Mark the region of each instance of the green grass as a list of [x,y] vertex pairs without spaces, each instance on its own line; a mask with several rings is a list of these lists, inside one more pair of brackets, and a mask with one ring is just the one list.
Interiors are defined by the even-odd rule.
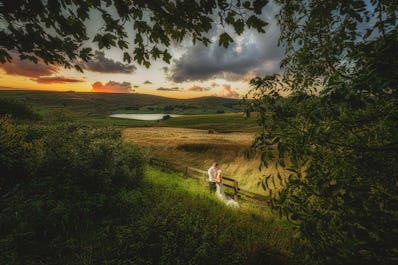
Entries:
[[[257,217],[261,219],[269,219],[275,222],[278,222],[278,226],[289,229],[291,228],[289,223],[285,221],[275,217],[273,212],[268,207],[257,207],[250,203],[243,201],[239,201],[240,209],[230,208],[226,206],[213,194],[209,193],[206,181],[189,178],[185,178],[182,173],[168,172],[161,171],[155,168],[149,167],[145,178],[144,183],[161,186],[173,192],[183,192],[190,196],[200,197],[201,199],[211,201],[224,209],[234,212],[249,214]],[[287,238],[285,237],[281,238],[281,242]]]
[[[89,125],[98,126],[136,127],[159,126],[178,127],[204,129],[212,129],[219,132],[246,131],[256,131],[257,129],[254,118],[246,119],[243,116],[239,100],[233,99],[214,97],[206,97],[190,99],[177,99],[141,94],[117,94],[95,93],[57,92],[22,90],[6,90],[0,92],[0,98],[10,99],[25,103],[31,106],[35,112],[42,116],[44,120],[52,116],[54,112],[64,111],[73,119]],[[112,118],[107,116],[114,113],[171,113],[189,115],[185,117],[173,118],[166,121],[142,121]],[[216,114],[221,111],[226,113],[222,114]]]
[[227,113],[225,114],[219,114],[197,115],[188,116],[182,117],[178,117],[159,122],[159,126],[172,127],[192,128],[199,129],[212,129],[219,132],[247,131],[257,131],[258,128],[255,117],[248,118],[248,119],[244,117],[243,113]]
[[[162,243],[158,242],[155,243],[169,245],[172,256],[169,262],[173,259],[176,264],[289,264],[289,251],[292,228],[285,221],[275,218],[269,210],[261,211],[250,206],[243,204],[241,209],[233,209],[226,206],[213,195],[208,192],[207,187],[192,179],[185,179],[177,173],[166,173],[149,168],[142,184],[138,190],[127,193],[127,200],[138,197],[135,193],[139,192],[142,204],[140,210],[145,212],[143,218],[151,220],[152,216],[156,219],[153,229],[158,232],[159,240],[166,240]],[[140,222],[140,219],[133,222]]]
[[216,97],[205,97],[190,99],[176,99],[144,94],[123,94],[78,92],[57,92],[26,90],[0,90],[0,98],[12,99],[24,102],[31,105],[40,112],[44,109],[61,109],[92,116],[98,116],[103,117],[115,113],[167,113],[188,114],[211,113],[217,113],[217,111],[232,112],[241,111],[240,101],[237,99],[232,99]]
[[93,192],[78,194],[86,199],[76,201],[74,196],[62,199],[46,197],[40,193],[28,199],[17,198],[0,212],[0,224],[5,224],[0,243],[0,264],[7,264],[126,264],[149,265],[161,264],[224,265],[250,265],[259,264],[280,265],[297,264],[292,262],[290,246],[293,229],[286,221],[275,218],[272,213],[244,205],[239,209],[229,208],[208,191],[206,186],[192,179],[185,179],[176,173],[165,173],[149,167],[142,181],[133,188],[122,188],[108,194]]
[[146,121],[127,119],[118,118],[104,117],[78,117],[79,122],[84,123],[82,124],[98,127],[107,127],[111,126],[120,127],[147,127],[156,126],[157,122],[158,121]]

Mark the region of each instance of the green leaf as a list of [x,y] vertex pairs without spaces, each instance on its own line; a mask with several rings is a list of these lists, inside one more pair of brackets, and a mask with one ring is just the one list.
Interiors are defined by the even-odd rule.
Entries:
[[223,46],[224,48],[228,48],[229,44],[233,42],[233,40],[228,33],[222,33],[219,37],[219,46]]
[[268,0],[255,0],[253,3],[253,8],[255,13],[257,14],[261,14],[263,8],[268,2]]
[[123,61],[128,62],[126,63],[131,63],[132,59],[129,53],[128,52],[124,52],[123,55]]
[[163,61],[167,62],[165,63],[170,63],[170,61],[172,57],[167,50],[165,52],[164,50],[163,57]]
[[243,33],[245,24],[244,25],[244,21],[243,19],[239,19],[237,20],[232,24],[234,28],[236,33],[239,35],[241,35]]
[[247,24],[249,28],[255,28],[258,32],[265,33],[264,27],[268,25],[268,23],[266,22],[254,15],[252,15],[247,19],[246,24]]
[[226,19],[225,17],[225,22],[228,24],[234,24],[235,20],[236,11],[235,13],[235,11],[231,11],[229,12],[228,13]]

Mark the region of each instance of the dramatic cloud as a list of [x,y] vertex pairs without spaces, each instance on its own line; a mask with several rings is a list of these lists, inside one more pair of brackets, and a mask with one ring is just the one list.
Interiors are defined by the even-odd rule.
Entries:
[[151,81],[147,80],[142,84],[153,84]]
[[223,84],[221,87],[221,90],[217,93],[212,95],[215,96],[231,98],[239,98],[239,95],[235,90],[231,88],[231,86],[227,84]]
[[120,62],[116,61],[112,59],[106,58],[104,52],[99,51],[95,51],[94,57],[91,61],[82,63],[83,70],[84,69],[95,72],[108,73],[118,73],[129,74],[135,72],[137,68],[134,65],[124,64]]
[[47,65],[41,62],[35,64],[34,62],[27,60],[20,60],[16,52],[11,52],[12,62],[8,63],[0,64],[0,68],[4,70],[7,74],[23,76],[32,78],[36,78],[42,76],[48,76],[58,72],[59,68],[53,65]]
[[180,92],[183,90],[177,87],[168,88],[162,87],[157,88],[158,91],[176,91]]
[[210,90],[210,88],[198,86],[196,85],[193,86],[187,90],[190,91],[197,92],[201,92]]
[[266,28],[266,34],[261,35],[251,31],[247,31],[241,36],[234,36],[235,42],[230,45],[227,49],[218,45],[216,38],[207,48],[202,45],[189,46],[184,54],[179,58],[173,61],[172,66],[166,70],[169,79],[175,82],[206,80],[214,78],[222,78],[231,81],[243,80],[247,81],[254,76],[280,72],[279,63],[283,55],[283,50],[276,45],[279,37],[279,30],[273,17],[278,7],[272,3],[267,6],[263,18],[272,23]]
[[92,92],[97,92],[116,93],[129,93],[134,92],[134,91],[130,82],[126,82],[120,83],[113,81],[109,81],[108,83],[104,84],[101,82],[96,82],[93,84],[92,85]]
[[40,84],[58,84],[69,83],[73,83],[84,82],[85,80],[70,78],[60,76],[58,77],[39,77],[31,80],[35,81]]

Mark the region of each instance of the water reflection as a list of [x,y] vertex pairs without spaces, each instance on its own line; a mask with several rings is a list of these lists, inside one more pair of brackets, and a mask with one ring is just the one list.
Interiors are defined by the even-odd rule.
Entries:
[[119,118],[129,119],[142,120],[161,120],[164,116],[168,115],[171,117],[179,117],[184,115],[172,114],[167,114],[157,113],[155,114],[114,114],[110,115],[110,117]]

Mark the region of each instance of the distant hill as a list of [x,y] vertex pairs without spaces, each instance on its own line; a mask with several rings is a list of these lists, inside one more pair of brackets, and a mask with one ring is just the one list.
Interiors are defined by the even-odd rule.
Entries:
[[239,99],[233,99],[217,97],[204,97],[189,99],[177,99],[145,94],[121,94],[103,93],[81,92],[72,92],[74,91],[61,92],[24,90],[0,90],[0,98],[11,99],[27,103],[38,109],[65,109],[70,111],[102,116],[117,112],[130,113],[157,113],[155,112],[170,113],[192,114],[209,113],[240,112],[241,108]]

